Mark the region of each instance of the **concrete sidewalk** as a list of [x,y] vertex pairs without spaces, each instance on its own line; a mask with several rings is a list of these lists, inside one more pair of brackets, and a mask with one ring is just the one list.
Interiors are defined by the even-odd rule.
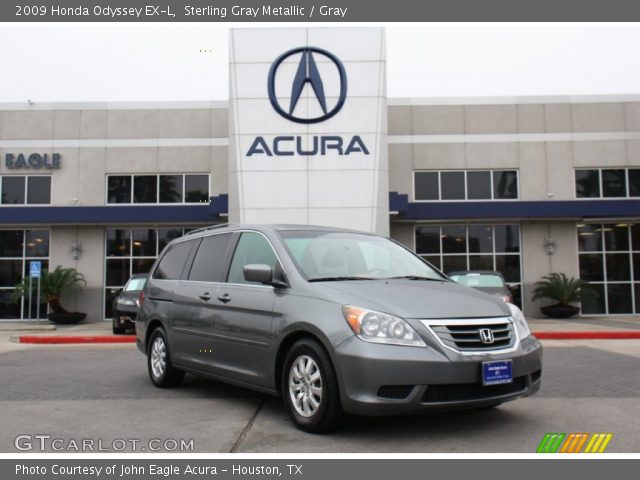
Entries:
[[576,331],[617,331],[636,330],[640,331],[640,316],[621,316],[617,317],[576,317],[568,319],[532,318],[527,318],[532,331],[553,331],[551,332],[565,331],[569,332]]

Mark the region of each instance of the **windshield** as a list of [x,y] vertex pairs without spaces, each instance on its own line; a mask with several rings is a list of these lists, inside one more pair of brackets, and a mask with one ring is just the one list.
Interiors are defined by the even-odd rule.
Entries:
[[443,276],[411,252],[397,244],[385,238],[364,234],[315,231],[285,231],[280,233],[293,258],[302,272],[311,280],[328,278],[341,279],[358,279],[362,278],[385,279],[396,277],[423,277],[427,279],[445,280]]
[[449,277],[456,282],[469,287],[504,287],[504,281],[500,276],[491,274],[456,274]]
[[134,279],[130,279],[126,286],[124,290],[127,291],[141,291],[144,287],[146,280],[146,278],[136,278]]

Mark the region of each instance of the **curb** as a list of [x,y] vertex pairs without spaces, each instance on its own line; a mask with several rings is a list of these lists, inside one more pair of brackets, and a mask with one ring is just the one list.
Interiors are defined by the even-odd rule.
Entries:
[[615,339],[640,339],[640,331],[634,330],[623,331],[621,330],[608,331],[602,330],[604,331],[548,331],[532,332],[535,337],[540,340],[568,340],[585,339],[592,340]]
[[93,336],[78,336],[74,335],[62,336],[32,335],[23,335],[11,338],[17,342],[15,343],[32,344],[85,344],[108,343],[136,343],[136,335],[123,335],[117,336],[113,335]]

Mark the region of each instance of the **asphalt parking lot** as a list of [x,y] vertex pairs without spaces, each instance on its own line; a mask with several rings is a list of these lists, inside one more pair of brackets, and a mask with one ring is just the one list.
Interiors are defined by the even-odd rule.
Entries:
[[100,439],[109,446],[115,439],[140,439],[143,446],[149,439],[193,439],[194,452],[483,452],[533,452],[546,432],[610,432],[614,435],[607,452],[640,452],[640,340],[596,340],[592,341],[545,341],[543,386],[538,395],[502,405],[498,409],[403,417],[366,418],[348,416],[341,431],[325,435],[311,435],[295,430],[279,400],[213,381],[188,376],[181,387],[169,391],[153,388],[147,376],[145,358],[133,345],[37,346],[4,351],[0,355],[0,452],[17,452],[13,441],[20,434],[43,434],[65,439]]

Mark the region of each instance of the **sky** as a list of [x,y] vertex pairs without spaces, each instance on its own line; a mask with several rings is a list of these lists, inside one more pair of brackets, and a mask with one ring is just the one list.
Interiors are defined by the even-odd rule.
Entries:
[[[640,25],[603,26],[572,24],[535,25],[525,24],[388,24],[387,28],[387,91],[389,97],[461,97],[618,94],[640,94]],[[0,25],[0,102],[121,101],[155,101],[224,100],[228,98],[228,26],[206,24],[184,25],[101,24],[97,25],[15,25]]]

